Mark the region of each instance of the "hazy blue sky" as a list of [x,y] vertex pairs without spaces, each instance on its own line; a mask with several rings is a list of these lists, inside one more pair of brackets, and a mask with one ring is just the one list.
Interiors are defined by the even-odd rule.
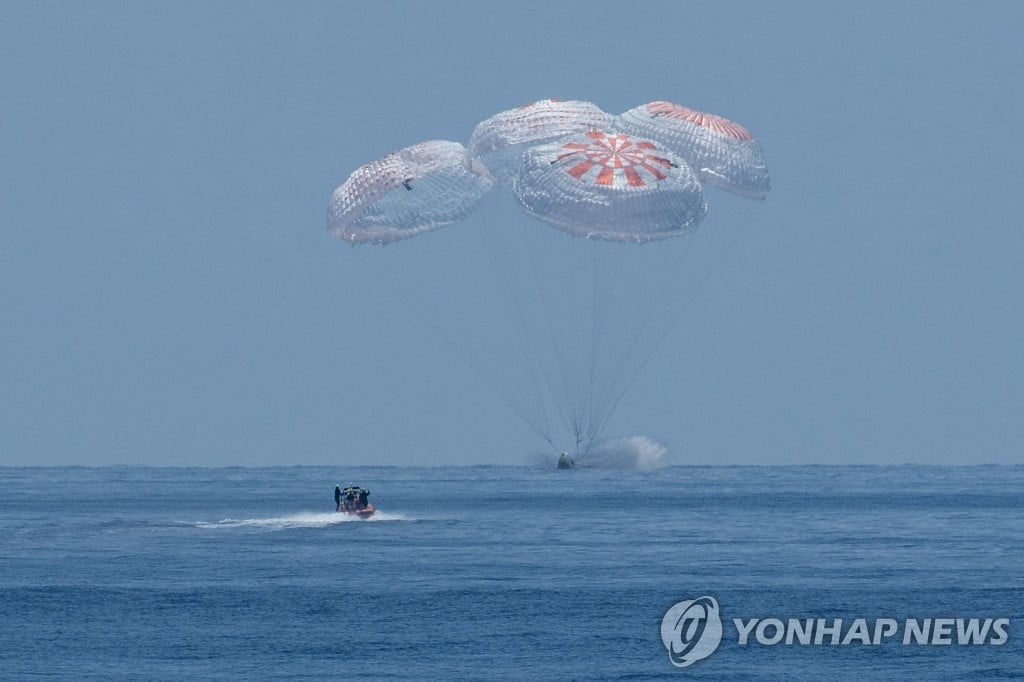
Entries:
[[[650,436],[668,444],[676,463],[1024,462],[1024,233],[1020,209],[1024,173],[1022,3],[370,2],[240,3],[2,2],[0,28],[0,464],[363,464],[522,463],[543,444],[486,385],[381,287],[369,284],[357,250],[327,234],[324,217],[329,194],[358,165],[423,139],[466,140],[479,119],[547,96],[591,100],[613,114],[654,99],[667,99],[739,121],[758,134],[772,174],[773,191],[764,204],[709,192],[710,213],[700,230],[744,224],[741,237],[623,401],[605,434]],[[490,210],[516,213],[510,201]]]

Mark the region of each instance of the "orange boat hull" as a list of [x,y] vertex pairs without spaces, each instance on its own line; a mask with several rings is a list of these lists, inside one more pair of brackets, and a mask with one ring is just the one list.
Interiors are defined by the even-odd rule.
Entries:
[[372,503],[368,503],[365,508],[357,510],[351,510],[339,509],[337,513],[344,513],[350,515],[355,515],[365,519],[370,517],[375,513],[376,509]]

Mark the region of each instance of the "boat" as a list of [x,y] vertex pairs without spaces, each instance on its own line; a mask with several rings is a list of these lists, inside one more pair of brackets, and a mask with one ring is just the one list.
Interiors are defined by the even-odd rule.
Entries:
[[350,484],[344,491],[341,490],[340,485],[336,486],[335,494],[336,506],[336,512],[357,516],[364,519],[371,517],[376,511],[374,505],[368,502],[367,498],[370,492],[367,488],[356,486]]
[[338,513],[342,513],[356,516],[365,519],[370,517],[377,511],[372,503],[368,503],[365,507],[358,509],[338,509]]

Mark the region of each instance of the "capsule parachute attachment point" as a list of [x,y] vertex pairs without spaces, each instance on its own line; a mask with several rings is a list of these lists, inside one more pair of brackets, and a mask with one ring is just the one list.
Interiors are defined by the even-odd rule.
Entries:
[[770,181],[760,145],[751,133],[741,125],[716,115],[700,112],[667,101],[655,101],[631,109],[620,116],[618,120],[625,131],[657,141],[689,163],[702,181],[737,195],[753,199],[764,199],[770,189]]
[[594,130],[583,134],[574,135],[561,142],[532,148],[524,154],[522,164],[513,186],[513,192],[521,207],[530,215],[566,232],[587,238],[632,243],[641,243],[682,234],[696,227],[707,211],[700,183],[691,169],[674,155],[661,149],[653,142],[622,133]]
[[487,169],[467,155],[466,150],[460,143],[447,141],[427,141],[400,150],[360,167],[332,194],[328,212],[329,227],[334,234],[352,243],[370,243],[383,245],[460,221],[471,213],[485,194],[493,188],[494,181]]
[[551,142],[574,133],[606,128],[614,118],[591,102],[568,100],[548,99],[538,101],[496,114],[478,124],[472,134],[467,147],[470,157],[480,160],[491,172],[500,184],[510,184],[517,170],[523,153],[527,148]]

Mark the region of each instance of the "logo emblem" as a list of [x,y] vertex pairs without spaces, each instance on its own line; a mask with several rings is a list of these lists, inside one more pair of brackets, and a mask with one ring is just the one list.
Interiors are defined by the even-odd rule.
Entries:
[[668,609],[661,622],[661,638],[668,651],[671,663],[678,667],[687,667],[711,655],[719,646],[722,636],[722,625],[717,602],[713,597],[705,596],[697,599],[678,602]]

